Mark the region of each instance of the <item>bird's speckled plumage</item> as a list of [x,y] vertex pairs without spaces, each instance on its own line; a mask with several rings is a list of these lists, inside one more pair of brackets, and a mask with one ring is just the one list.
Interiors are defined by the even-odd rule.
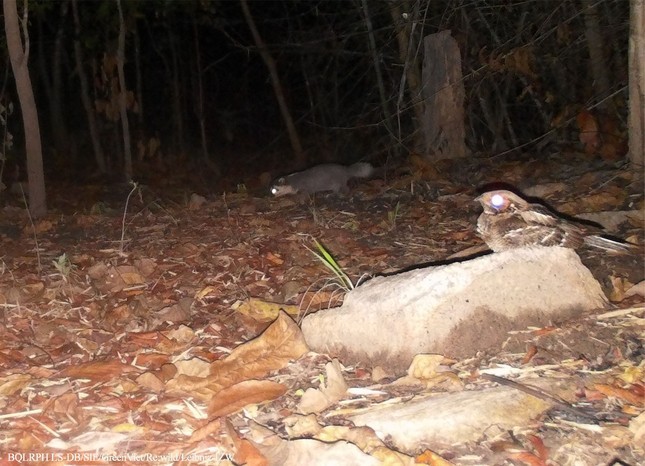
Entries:
[[542,246],[549,247],[558,246],[576,249],[585,245],[616,253],[628,253],[634,245],[614,241],[598,235],[603,231],[592,226],[572,222],[556,215],[543,205],[535,203],[530,203],[510,191],[501,190],[487,192],[476,198],[481,204],[484,210],[478,219],[477,226],[478,233],[490,248],[497,252],[527,246]]

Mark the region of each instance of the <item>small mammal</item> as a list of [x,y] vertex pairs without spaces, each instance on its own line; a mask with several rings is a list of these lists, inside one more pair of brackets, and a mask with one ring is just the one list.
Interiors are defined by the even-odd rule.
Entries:
[[348,181],[353,178],[367,178],[373,175],[375,170],[373,166],[368,163],[361,162],[348,166],[337,164],[323,164],[298,172],[282,177],[275,181],[271,187],[271,192],[274,196],[278,197],[291,194],[301,193],[312,194],[319,192],[331,191],[335,193],[343,192],[344,193],[348,191]]

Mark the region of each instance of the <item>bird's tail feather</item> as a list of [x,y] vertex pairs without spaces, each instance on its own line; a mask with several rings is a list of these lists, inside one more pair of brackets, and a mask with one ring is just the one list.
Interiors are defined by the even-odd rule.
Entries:
[[634,244],[617,241],[597,235],[585,236],[584,240],[585,244],[589,246],[618,254],[627,254],[634,253],[638,247]]

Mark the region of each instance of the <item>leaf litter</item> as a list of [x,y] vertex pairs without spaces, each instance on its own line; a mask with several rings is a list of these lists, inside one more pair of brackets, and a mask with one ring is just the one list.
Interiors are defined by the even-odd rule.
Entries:
[[[309,251],[320,241],[354,285],[359,278],[437,261],[481,243],[474,232],[477,213],[472,186],[444,181],[436,170],[425,167],[386,186],[377,181],[364,184],[349,197],[321,196],[315,202],[257,197],[245,193],[213,198],[193,196],[187,208],[169,204],[155,210],[164,200],[138,205],[134,197],[122,232],[122,212],[54,214],[31,227],[23,211],[7,206],[1,211],[0,226],[21,225],[21,232],[0,228],[0,260],[0,451],[15,452],[92,453],[98,462],[117,457],[125,464],[137,464],[147,455],[161,465],[183,457],[183,464],[275,464],[281,454],[306,464],[313,451],[320,459],[343,454],[365,464],[500,464],[605,464],[615,457],[632,464],[645,462],[643,330],[642,258],[582,257],[618,307],[543,329],[512,332],[499,351],[455,362],[440,355],[419,355],[402,379],[377,367],[344,366],[329,355],[310,353],[297,325],[303,314],[340,304],[345,282],[332,286],[337,277]],[[420,445],[413,451],[399,451],[369,428],[352,425],[351,414],[377,404],[402,404],[434,393],[473,392],[495,385],[483,373],[491,373],[523,383],[559,381],[558,389],[539,388],[569,404],[576,403],[603,420],[595,423],[556,410],[511,431],[485,431],[479,440],[443,445]],[[578,183],[554,181],[541,191],[546,199],[576,215],[584,205],[591,211],[643,210],[643,197],[628,173],[616,171],[580,173]],[[489,167],[489,178],[521,180],[531,175],[561,173],[542,160],[530,166],[510,163]],[[617,233],[642,242],[644,225],[632,216]]]

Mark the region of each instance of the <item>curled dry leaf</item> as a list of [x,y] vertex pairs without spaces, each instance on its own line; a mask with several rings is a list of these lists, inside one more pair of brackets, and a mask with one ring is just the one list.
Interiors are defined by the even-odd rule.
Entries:
[[281,311],[278,318],[258,337],[234,349],[228,357],[212,363],[210,369],[210,382],[215,385],[228,386],[246,379],[253,379],[262,377],[269,372],[284,367],[292,360],[297,359],[309,351],[309,349],[299,328],[291,318]]
[[306,390],[298,406],[298,410],[304,414],[316,413],[322,411],[343,398],[346,394],[348,388],[343,376],[339,360],[335,359],[331,362],[327,363],[325,367],[326,375],[326,383],[321,384],[321,389],[316,389],[310,388]]
[[432,354],[419,354],[414,357],[413,360],[408,369],[408,375],[418,379],[427,379],[435,375],[444,358],[442,355]]

